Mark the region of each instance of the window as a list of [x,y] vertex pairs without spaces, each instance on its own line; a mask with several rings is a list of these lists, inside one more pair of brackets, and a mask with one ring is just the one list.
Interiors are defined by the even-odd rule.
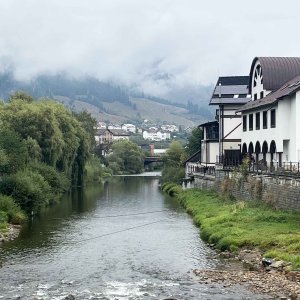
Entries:
[[273,109],[271,111],[271,128],[275,128],[276,126],[276,111],[277,110]]
[[243,131],[247,131],[247,116],[245,116],[247,115],[243,116]]
[[249,114],[249,131],[252,131],[253,129],[253,114]]
[[256,125],[256,130],[260,130],[260,112],[256,113],[255,117],[256,115],[256,121],[255,119]]
[[257,93],[255,93],[254,96],[254,100],[257,100]]
[[268,128],[267,125],[267,111],[263,111],[263,129],[267,129]]
[[264,92],[262,90],[260,93],[260,99],[264,97]]

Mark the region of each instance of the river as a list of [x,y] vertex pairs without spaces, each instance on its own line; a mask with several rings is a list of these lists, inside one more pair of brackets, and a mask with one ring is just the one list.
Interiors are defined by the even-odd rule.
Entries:
[[0,270],[0,299],[63,299],[68,295],[74,295],[75,299],[129,299],[237,299],[266,299],[261,296],[252,294],[242,287],[225,288],[219,284],[201,285],[190,270],[197,268],[206,269],[222,267],[223,262],[209,258],[214,252],[199,238],[199,231],[193,224],[191,219],[174,199],[163,194],[158,187],[158,179],[149,177],[119,177],[107,182],[82,189],[75,189],[58,204],[49,208],[33,219],[22,230],[18,239],[5,243],[0,248],[0,258],[2,266]]

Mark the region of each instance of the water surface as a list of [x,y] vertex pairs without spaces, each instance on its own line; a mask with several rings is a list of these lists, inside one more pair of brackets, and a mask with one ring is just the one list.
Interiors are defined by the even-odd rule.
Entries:
[[191,219],[178,204],[176,200],[161,193],[158,187],[158,179],[142,177],[118,177],[109,182],[82,189],[75,189],[61,201],[61,203],[48,209],[38,217],[34,218],[22,231],[18,240],[0,245],[0,257],[3,266],[0,270],[0,299],[63,299],[71,293],[77,299],[163,299],[167,298],[186,299],[267,299],[253,294],[241,287],[225,288],[221,285],[210,285],[200,284],[191,271],[196,268],[206,269],[219,267],[220,262],[208,258],[214,253],[199,238],[199,231],[193,224]]

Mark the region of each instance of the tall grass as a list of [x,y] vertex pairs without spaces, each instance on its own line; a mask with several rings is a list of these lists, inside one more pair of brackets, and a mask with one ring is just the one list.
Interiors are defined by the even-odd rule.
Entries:
[[300,216],[299,212],[295,212],[276,210],[257,202],[246,201],[225,200],[214,193],[194,189],[183,191],[178,196],[179,201],[193,217],[195,222],[200,228],[201,237],[209,243],[215,244],[217,248],[223,251],[225,250],[236,251],[244,247],[249,248],[258,248],[267,256],[287,261],[292,263],[293,268],[300,268]]

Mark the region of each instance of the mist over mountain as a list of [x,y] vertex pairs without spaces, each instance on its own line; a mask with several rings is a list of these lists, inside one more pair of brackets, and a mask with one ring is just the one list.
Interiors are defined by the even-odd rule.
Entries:
[[[13,72],[7,71],[0,74],[0,97],[6,101],[13,92],[21,90],[26,92],[36,98],[45,98],[54,99],[63,103],[67,106],[74,110],[87,110],[93,114],[98,120],[105,120],[109,122],[114,122],[133,121],[138,122],[144,119],[153,119],[152,122],[171,122],[179,125],[190,126],[196,125],[200,122],[212,118],[211,110],[208,106],[208,100],[211,94],[212,86],[178,86],[170,84],[169,78],[158,77],[159,85],[165,81],[168,88],[164,94],[164,97],[158,97],[154,95],[146,94],[140,88],[135,88],[110,81],[101,81],[93,77],[73,78],[67,74],[63,73],[54,75],[40,75],[26,82],[15,79]],[[146,109],[151,101],[152,107],[156,106],[159,113],[154,116],[150,112],[151,109]]]

